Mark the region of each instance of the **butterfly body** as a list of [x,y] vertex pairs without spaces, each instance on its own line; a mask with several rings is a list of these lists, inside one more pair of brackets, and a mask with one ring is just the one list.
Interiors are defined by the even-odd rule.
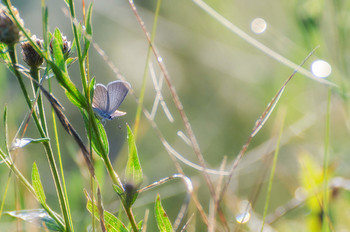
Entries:
[[94,92],[93,100],[92,105],[94,111],[104,120],[106,119],[111,120],[116,117],[124,116],[127,112],[119,111],[118,109],[121,103],[122,103],[131,87],[129,83],[124,81],[117,80],[109,83],[107,87],[102,84],[96,84]]

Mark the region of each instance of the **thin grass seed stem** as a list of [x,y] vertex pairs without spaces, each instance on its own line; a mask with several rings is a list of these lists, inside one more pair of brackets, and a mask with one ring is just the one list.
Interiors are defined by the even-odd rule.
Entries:
[[[146,86],[149,68],[149,64],[152,50],[151,45],[149,43],[146,59],[143,77],[142,85],[140,93],[139,102],[136,113],[134,131],[135,142],[137,138],[139,125],[141,116],[143,103],[146,89]],[[151,41],[153,42],[155,38],[157,25],[160,8],[162,0],[158,0],[157,3],[154,20],[153,23],[151,35]]]
[[[143,31],[145,35],[150,47],[151,47],[154,54],[157,59],[160,68],[164,75],[167,84],[172,96],[175,105],[179,112],[187,132],[192,144],[193,149],[203,169],[207,169],[204,160],[204,158],[200,150],[199,145],[189,122],[189,120],[183,108],[183,106],[177,93],[174,87],[171,82],[170,77],[158,51],[153,43],[152,44],[151,38],[145,26],[144,22],[140,16],[133,1],[134,0],[128,0],[129,4]],[[210,192],[213,198],[215,195],[215,191],[209,175],[207,172],[202,172],[205,180],[206,180]]]
[[[62,187],[54,158],[51,146],[49,142],[43,142],[44,147],[46,152],[49,163],[50,169],[53,176],[54,181],[59,200],[60,206],[65,220],[67,232],[70,232],[72,226],[70,223],[67,211],[66,200],[62,191]],[[22,77],[16,67],[17,61],[14,45],[9,45],[8,49],[12,64],[15,75],[19,83],[26,101],[28,106],[31,111],[32,108],[32,104],[22,78]],[[40,123],[35,111],[33,111],[33,119],[40,134],[43,139],[46,135]]]
[[300,66],[301,68],[305,63],[311,56],[316,50],[319,47],[315,47],[309,54],[293,72],[287,79],[283,84],[282,86],[274,96],[267,106],[264,110],[262,114],[257,121],[252,130],[252,132],[249,136],[246,142],[241,149],[234,162],[230,170],[230,173],[227,180],[222,192],[221,193],[220,199],[222,199],[224,194],[226,191],[236,169],[242,158],[246,152],[250,143],[253,138],[258,132],[262,127],[264,123],[265,123],[272,112],[273,108],[271,110],[271,107],[275,107],[277,103],[273,103],[277,100],[279,100],[280,96],[288,83],[295,75],[299,70]]

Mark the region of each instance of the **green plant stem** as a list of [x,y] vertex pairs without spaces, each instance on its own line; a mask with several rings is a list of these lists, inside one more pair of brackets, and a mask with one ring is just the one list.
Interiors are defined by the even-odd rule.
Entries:
[[131,224],[131,226],[134,232],[138,232],[139,231],[134,217],[132,211],[131,207],[127,207],[127,209],[124,205],[124,209]]
[[329,217],[329,196],[328,177],[329,155],[330,133],[330,124],[331,102],[331,89],[330,87],[328,91],[327,106],[326,116],[325,129],[325,137],[324,160],[323,175],[324,173],[323,180],[324,185],[323,202],[323,210],[322,231],[324,232],[328,232],[330,223],[329,222],[330,218]]
[[[58,157],[61,175],[62,178],[63,188],[66,200],[67,200],[67,209],[69,216],[70,221],[73,226],[72,218],[70,210],[69,201],[69,200],[66,187],[62,161],[60,149],[59,137],[58,135],[56,119],[54,110],[53,107],[51,111],[52,115],[53,125],[56,143]],[[51,83],[50,78],[48,81],[49,85],[49,90],[51,94]],[[72,231],[74,231],[74,229],[72,225]]]
[[110,177],[111,177],[113,184],[115,184],[122,188],[122,190],[123,188],[124,190],[123,185],[119,177],[115,171],[114,170],[111,162],[108,156],[107,154],[104,158],[103,156],[103,160],[108,172]]
[[[34,188],[32,186],[17,168],[17,167],[13,165],[13,163],[9,161],[6,157],[5,153],[1,150],[0,151],[0,157],[4,160],[6,165],[8,166],[18,179],[22,180],[21,181],[24,185],[33,195],[34,196],[36,196]],[[57,216],[54,212],[50,207],[46,205],[42,205],[42,206],[50,216],[51,217],[63,228],[64,228],[64,224],[62,222]]]
[[[43,142],[44,147],[48,158],[49,164],[54,181],[59,200],[59,201],[64,218],[66,225],[66,231],[68,232],[72,231],[72,226],[70,223],[69,216],[68,216],[66,200],[62,191],[62,187],[54,158],[51,146],[49,142]],[[13,70],[16,77],[19,83],[27,104],[30,110],[32,109],[32,102],[31,102],[27,91],[24,83],[22,77],[17,69],[16,65],[17,63],[17,59],[14,45],[9,45],[8,50],[11,60],[13,66]],[[40,124],[39,120],[35,111],[34,110],[32,115],[36,126],[42,138],[46,138],[46,134],[43,128]]]
[[[151,44],[149,44],[146,60],[146,63],[144,71],[142,85],[140,93],[139,101],[137,109],[135,118],[134,131],[134,135],[135,141],[137,138],[138,131],[142,110],[142,109],[144,98],[146,87],[147,79],[149,68],[149,63],[150,57],[152,50]],[[155,16],[152,28],[151,37],[151,42],[153,42],[155,37],[158,19],[161,4],[162,0],[158,0],[157,3],[155,14]]]
[[272,187],[275,171],[277,163],[278,153],[279,155],[280,144],[283,132],[285,117],[286,114],[285,113],[282,117],[281,127],[280,130],[278,140],[277,142],[275,151],[273,161],[271,172],[270,174],[268,187],[264,210],[263,217],[263,223],[260,231],[263,232],[265,221],[266,216],[267,214],[269,203]]
[[72,0],[68,0],[71,17],[71,22],[73,30],[75,40],[76,44],[77,52],[79,63],[80,72],[82,80],[83,88],[84,88],[85,96],[87,96],[88,89],[87,85],[88,86],[86,74],[85,70],[84,59],[83,61],[81,50],[80,41],[76,24],[75,23],[75,12],[74,1]]
[[[47,130],[46,117],[45,117],[43,104],[42,95],[40,91],[39,92],[38,91],[39,87],[37,84],[38,83],[33,82],[34,86],[35,92],[38,92],[38,101],[37,102],[39,113],[39,115],[43,129],[45,132],[47,137],[48,132]],[[39,83],[40,83],[39,73],[39,69],[37,67],[33,67],[30,69],[30,73],[31,77]]]
[[5,201],[8,191],[10,185],[11,177],[10,179],[11,175],[12,171],[11,173],[11,170],[8,176],[8,179],[6,185],[4,193],[0,207],[0,220],[2,215],[2,214],[5,202]]

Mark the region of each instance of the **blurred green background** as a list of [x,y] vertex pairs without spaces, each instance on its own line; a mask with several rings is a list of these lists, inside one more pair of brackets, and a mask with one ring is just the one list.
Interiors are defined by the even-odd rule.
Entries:
[[[268,56],[228,30],[191,1],[179,0],[162,1],[155,41],[192,126],[208,167],[218,170],[225,155],[227,159],[226,171],[231,167],[235,158],[250,134],[256,120],[293,70]],[[214,1],[206,2],[228,20],[265,45],[298,65],[316,46],[320,46],[303,67],[309,70],[313,60],[322,59],[332,65],[332,75],[327,79],[340,86],[332,91],[330,150],[331,177],[339,176],[349,179],[349,129],[348,125],[349,48],[350,2],[337,0],[333,1],[312,0],[286,1],[228,0]],[[296,191],[315,191],[307,187],[322,175],[324,147],[326,108],[328,87],[297,73],[287,87],[272,115],[250,145],[248,151],[240,163],[223,200],[222,207],[231,228],[237,228],[236,216],[240,213],[239,205],[242,200],[249,200],[253,204],[251,221],[241,226],[240,231],[255,231],[251,224],[262,219],[265,201],[268,177],[271,167],[273,151],[276,146],[276,137],[281,126],[282,112],[286,112],[285,128],[273,185],[268,214],[295,198]],[[114,65],[131,84],[138,97],[145,67],[148,43],[127,2],[118,0],[94,1],[93,22],[93,41],[100,46]],[[85,231],[91,220],[85,207],[86,201],[82,190],[90,186],[86,168],[76,145],[63,129],[59,126],[60,140],[70,202],[76,231]],[[177,172],[173,162],[146,118],[142,116],[137,145],[145,177],[144,186]],[[133,126],[137,105],[136,98],[130,93],[119,109],[128,112],[126,116],[107,122],[105,126],[110,141],[110,155],[118,173],[124,173],[127,155],[125,122]],[[151,210],[148,225],[148,231],[156,231],[153,213],[154,201],[157,191],[161,195],[164,207],[173,222],[185,196],[186,189],[180,181],[176,181],[142,194],[135,204],[135,215],[138,220],[142,219],[146,208]],[[189,161],[199,163],[192,150],[176,133],[185,130],[168,88],[164,82],[162,92],[165,101],[175,120],[171,124],[160,106],[154,120],[170,145]],[[0,94],[2,106],[8,105],[10,139],[14,137],[27,111],[24,100],[14,77],[1,65]],[[33,161],[37,162],[50,205],[59,212],[55,190],[43,149],[40,145],[31,145],[17,152],[16,161],[21,170],[29,177]],[[270,226],[276,231],[318,231],[317,220],[320,216],[319,205],[312,204],[309,199]],[[349,231],[349,194],[342,185],[339,191],[331,200],[331,215],[334,231]],[[40,1],[18,1],[11,1],[18,9],[27,29],[40,38],[42,34]],[[64,1],[46,1],[49,8],[49,23],[52,33],[56,26],[72,41],[72,35],[70,22]],[[116,79],[116,75],[99,53],[91,46],[90,53],[90,74],[99,83],[105,84]],[[119,202],[104,168],[97,158],[96,164],[106,210],[116,213],[120,208]],[[210,204],[208,188],[200,172],[181,163],[186,175],[191,178],[200,201],[207,213]],[[80,113],[66,98],[62,89],[57,84],[53,92],[64,106],[66,115],[81,135],[86,134]],[[135,1],[137,8],[147,27],[151,31],[156,5],[155,1]],[[144,107],[151,111],[155,96],[155,90],[150,77],[148,76]],[[189,212],[196,215],[186,231],[207,231],[191,202]],[[250,28],[252,20],[259,17],[267,21],[267,30],[261,34],[253,33]],[[15,210],[13,196],[15,187],[10,187],[4,211]],[[4,189],[8,176],[8,168],[0,163],[0,189]],[[70,76],[77,86],[81,86],[78,67],[75,63],[69,70]],[[0,226],[11,231],[15,220],[3,214]],[[23,204],[28,208],[39,208],[29,193]],[[158,79],[162,75],[153,56],[151,61]],[[38,137],[31,123],[25,137]],[[78,19],[82,20],[81,1],[76,1]],[[26,224],[27,231],[35,231],[35,227],[29,230],[31,224]],[[218,180],[218,175],[211,175],[214,182]],[[256,200],[252,201],[257,190]],[[15,188],[24,188],[20,184]],[[1,198],[5,191],[0,191]]]

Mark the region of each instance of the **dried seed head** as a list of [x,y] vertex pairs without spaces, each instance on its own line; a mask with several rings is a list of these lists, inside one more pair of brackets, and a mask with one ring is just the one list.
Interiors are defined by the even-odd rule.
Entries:
[[[30,67],[36,67],[40,66],[43,62],[44,60],[37,52],[32,46],[29,41],[28,41],[21,44],[22,49],[23,59]],[[43,41],[39,39],[38,40],[34,34],[32,37],[31,37],[33,41],[37,43],[41,50]]]
[[[68,41],[66,36],[62,35],[62,51],[65,58],[68,58],[69,54],[70,56],[71,48],[71,41]],[[53,39],[55,38],[52,38],[50,43],[50,47],[52,53],[53,51]]]
[[[17,43],[20,39],[20,31],[13,19],[4,9],[0,9],[0,42],[4,43],[9,45]],[[16,8],[13,7],[12,10],[15,15],[15,16],[19,22],[23,25],[23,21],[24,20],[20,19],[19,14]]]

